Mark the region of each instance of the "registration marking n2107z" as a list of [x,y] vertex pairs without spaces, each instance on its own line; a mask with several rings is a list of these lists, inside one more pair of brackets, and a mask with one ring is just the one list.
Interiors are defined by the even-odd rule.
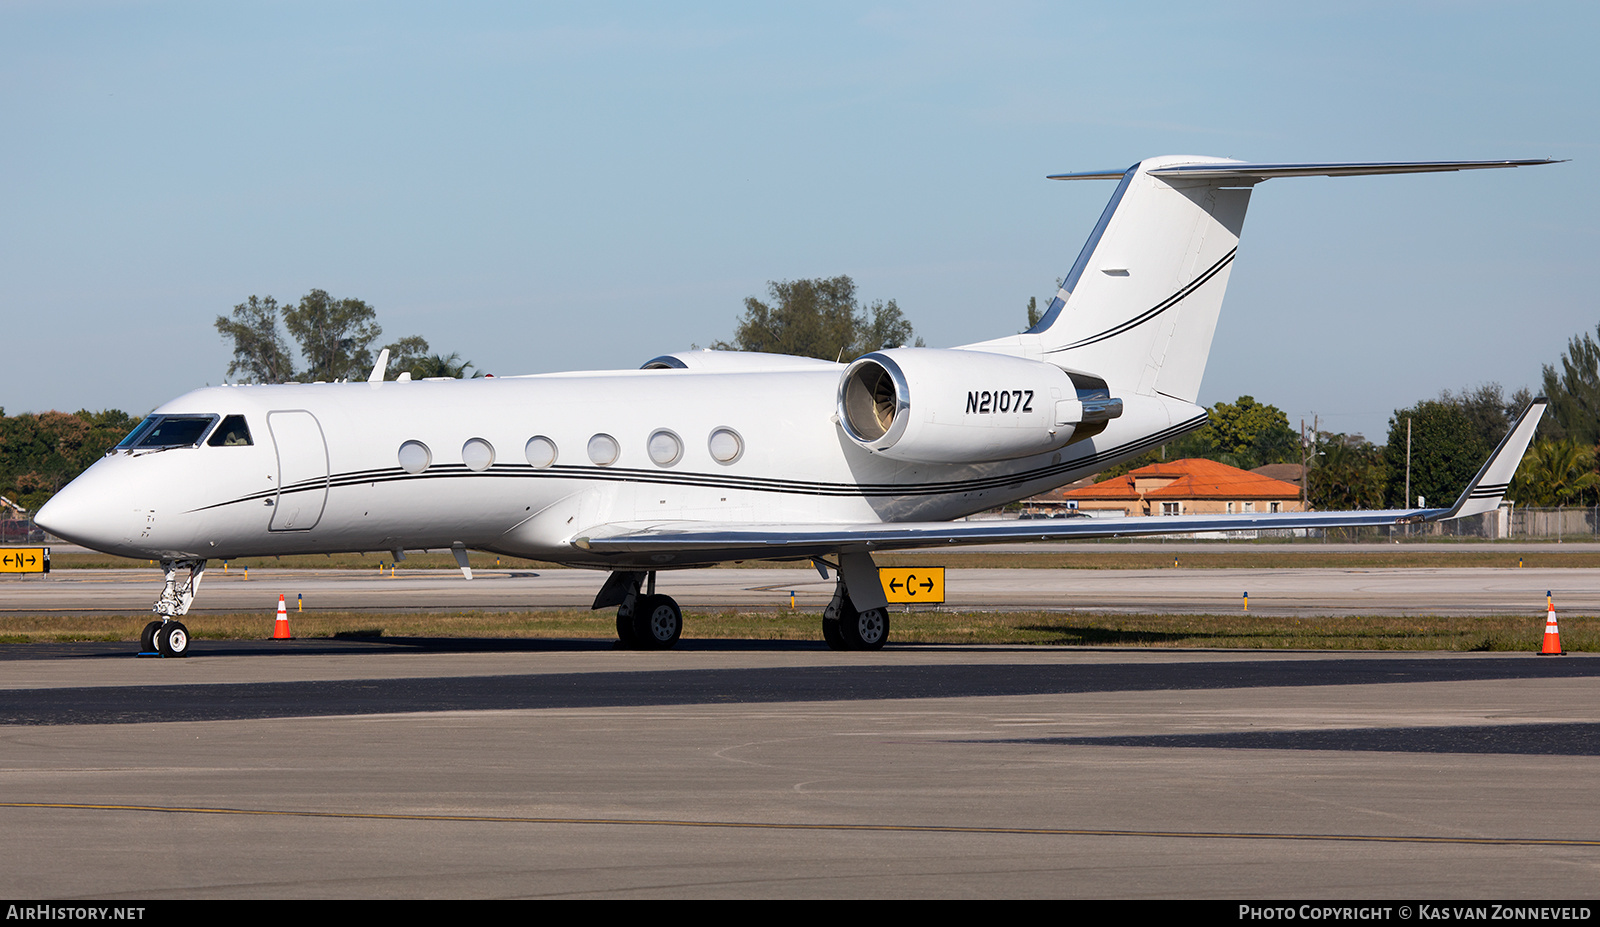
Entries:
[[1027,413],[1032,411],[1034,390],[1012,390],[988,391],[968,391],[965,411],[969,414]]

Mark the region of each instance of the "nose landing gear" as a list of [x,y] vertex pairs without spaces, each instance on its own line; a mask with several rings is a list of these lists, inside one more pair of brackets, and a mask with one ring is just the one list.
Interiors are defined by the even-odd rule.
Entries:
[[[193,560],[162,560],[165,577],[164,589],[151,611],[162,617],[146,625],[141,634],[141,654],[158,654],[164,657],[182,657],[188,655],[190,639],[187,627],[175,619],[186,613],[193,601],[206,567],[206,559]],[[180,570],[187,570],[187,576],[180,577]]]
[[141,635],[141,653],[169,657],[178,657],[187,656],[190,639],[186,625],[172,619],[171,621],[153,621],[147,625]]

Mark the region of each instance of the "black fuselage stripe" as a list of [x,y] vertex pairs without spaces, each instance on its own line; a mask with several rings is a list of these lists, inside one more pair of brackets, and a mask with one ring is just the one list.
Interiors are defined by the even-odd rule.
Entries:
[[1231,262],[1237,252],[1236,248],[1231,250],[1197,278],[1174,294],[1143,313],[1112,328],[1095,335],[1089,336],[1071,344],[1058,348],[1052,349],[1050,353],[1078,348],[1099,342],[1123,333],[1163,313],[1181,301],[1218,273]]

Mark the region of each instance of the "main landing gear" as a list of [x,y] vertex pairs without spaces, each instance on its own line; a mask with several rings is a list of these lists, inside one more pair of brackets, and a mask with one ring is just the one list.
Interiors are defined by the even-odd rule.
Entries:
[[655,593],[655,571],[621,571],[612,573],[598,594],[592,607],[596,609],[617,605],[616,627],[620,646],[629,649],[667,649],[675,645],[681,636],[683,621],[681,609],[671,597]]
[[838,651],[854,650],[873,651],[882,649],[889,637],[890,621],[885,598],[877,578],[876,568],[868,554],[846,554],[840,556],[838,579],[833,597],[823,614],[822,625],[823,638],[830,649]]
[[[831,650],[880,651],[891,635],[886,599],[870,553],[843,553],[838,556],[838,578],[832,600],[823,613],[822,626],[823,638]],[[681,609],[671,597],[655,593],[655,571],[618,571],[611,573],[594,600],[593,610],[616,606],[616,629],[620,647],[631,649],[667,649],[678,643],[684,622]],[[814,561],[826,580],[827,571],[820,561]]]
[[[162,566],[165,576],[163,592],[151,610],[161,618],[147,624],[141,634],[141,653],[158,654],[164,657],[182,657],[188,655],[190,639],[186,626],[176,619],[186,613],[193,601],[205,570],[207,560],[162,560]],[[180,570],[188,572],[186,576],[180,576]]]

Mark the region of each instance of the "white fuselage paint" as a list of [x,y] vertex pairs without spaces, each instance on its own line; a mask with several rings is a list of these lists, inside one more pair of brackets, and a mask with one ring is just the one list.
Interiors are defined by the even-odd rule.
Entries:
[[[843,365],[824,364],[798,369],[716,372],[677,369],[573,373],[466,380],[213,387],[189,392],[154,411],[166,414],[244,415],[254,444],[110,453],[53,500],[60,535],[100,550],[131,557],[166,559],[405,549],[470,548],[597,568],[663,568],[692,565],[691,557],[639,561],[584,551],[572,543],[592,526],[710,522],[722,524],[857,524],[958,518],[1053,488],[1153,447],[1204,422],[1204,409],[1177,400],[1139,396],[1103,433],[1050,453],[1020,459],[962,465],[897,462],[855,446],[835,422],[835,398]],[[646,442],[662,428],[679,436],[683,453],[665,467],[652,461]],[[708,439],[720,427],[738,432],[743,453],[727,464],[714,459]],[[549,437],[560,451],[553,466],[531,466],[523,450],[531,437]],[[399,447],[409,440],[426,444],[432,461],[420,474],[401,469]],[[597,433],[613,436],[621,453],[611,465],[595,465],[586,448]],[[462,448],[475,438],[493,447],[493,463],[482,471],[467,468]]]

